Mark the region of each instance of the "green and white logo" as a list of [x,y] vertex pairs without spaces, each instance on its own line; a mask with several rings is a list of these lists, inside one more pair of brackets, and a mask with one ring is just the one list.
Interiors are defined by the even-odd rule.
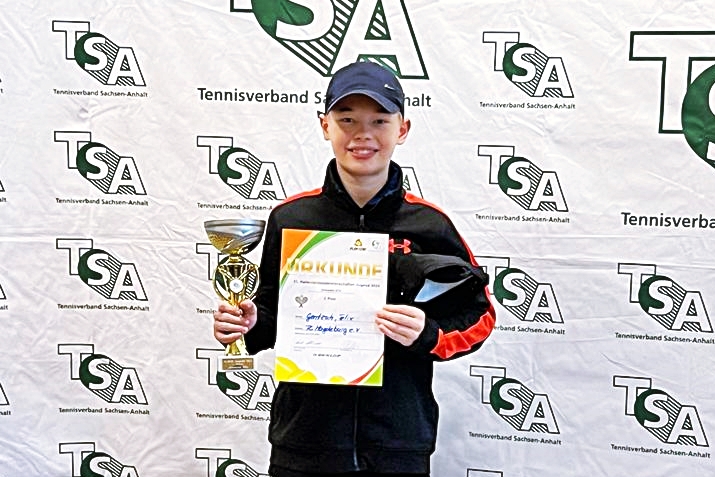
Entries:
[[109,86],[146,86],[145,81],[135,54],[132,48],[118,45],[102,34],[90,31],[90,22],[84,21],[64,21],[54,20],[52,24],[52,31],[64,34],[64,53],[67,60],[73,61],[84,71],[101,84]]
[[93,442],[67,442],[59,444],[59,453],[69,455],[71,459],[71,477],[140,477],[134,466],[128,466],[123,464],[113,457],[106,453],[95,451],[96,444]]
[[559,57],[551,57],[533,45],[520,41],[520,32],[484,31],[482,38],[482,43],[493,45],[493,71],[502,72],[510,82],[529,96],[537,98],[545,97],[554,98],[573,98],[574,96],[563,60]]
[[662,134],[684,134],[687,143],[696,155],[711,166],[715,168],[715,77],[715,31],[690,32],[686,31],[632,31],[630,35],[630,61],[656,62],[660,64],[660,112],[658,132]]
[[118,404],[147,405],[148,402],[136,369],[122,366],[112,359],[102,354],[95,354],[93,344],[84,344],[69,343],[65,344],[58,344],[58,355],[68,356],[70,368],[70,379],[74,381],[80,381],[84,387],[107,403]]
[[392,70],[401,78],[428,79],[427,73],[408,14],[405,0],[231,0],[230,11],[240,13],[251,13],[265,33],[323,76],[331,76],[340,67],[358,60],[376,62]]
[[54,131],[54,142],[65,144],[66,159],[68,168],[72,170],[76,170],[91,184],[105,194],[120,195],[146,195],[146,191],[134,159],[130,157],[124,157],[120,155],[101,143],[92,141],[92,133],[87,131]]
[[209,173],[218,175],[225,184],[245,199],[258,200],[282,200],[287,198],[275,163],[262,161],[246,149],[233,146],[233,138],[218,136],[197,136],[197,147],[207,149],[209,164]]
[[702,295],[699,291],[687,290],[669,277],[658,273],[656,264],[618,263],[618,273],[629,277],[630,290],[629,295],[629,302],[638,304],[643,311],[664,328],[671,331],[698,332],[713,333],[713,328]]
[[489,159],[489,184],[497,185],[504,194],[516,203],[523,209],[529,211],[568,212],[568,208],[563,191],[557,173],[553,171],[544,171],[528,159],[516,156],[515,146],[503,145],[478,145],[477,150],[478,157]]
[[482,404],[489,405],[492,410],[517,431],[537,433],[560,434],[554,413],[549,398],[546,394],[535,393],[518,380],[506,377],[506,368],[500,367],[480,366],[472,365],[470,369],[470,376],[481,380],[480,397]]
[[260,473],[240,459],[232,458],[232,454],[230,449],[216,448],[195,448],[195,459],[206,460],[207,470],[206,477],[269,477],[268,474]]
[[270,411],[272,399],[275,392],[275,383],[271,374],[261,374],[254,370],[227,373],[218,371],[218,357],[225,354],[225,350],[217,349],[206,349],[196,348],[196,359],[207,360],[208,385],[218,387],[221,392],[241,408],[248,411]]
[[[539,322],[553,324],[563,324],[564,320],[553,287],[550,283],[544,283],[536,280],[523,270],[510,266],[511,259],[507,257],[485,256],[474,257],[479,264],[488,274],[490,278],[490,287],[496,300],[508,311],[521,322],[530,323]],[[554,334],[563,334],[563,330],[559,330]]]
[[94,291],[107,299],[114,300],[130,300],[147,301],[147,297],[135,265],[123,262],[105,250],[93,248],[93,239],[79,238],[57,238],[56,243],[56,250],[66,250],[69,255],[69,275],[77,276]]
[[691,405],[683,405],[664,390],[653,388],[651,378],[615,375],[613,379],[613,387],[625,389],[625,415],[634,417],[639,424],[661,442],[666,444],[705,447],[709,444],[697,408]]

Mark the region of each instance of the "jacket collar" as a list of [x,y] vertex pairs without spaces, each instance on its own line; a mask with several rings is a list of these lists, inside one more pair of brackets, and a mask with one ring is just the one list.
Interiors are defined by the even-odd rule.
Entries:
[[[392,160],[389,165],[388,178],[385,184],[380,190],[361,210],[370,210],[380,203],[395,201],[397,203],[404,197],[404,191],[402,187],[403,181],[403,176],[401,168]],[[360,209],[347,192],[338,174],[336,160],[332,159],[328,165],[323,190],[324,194],[339,201],[341,205],[359,210]]]

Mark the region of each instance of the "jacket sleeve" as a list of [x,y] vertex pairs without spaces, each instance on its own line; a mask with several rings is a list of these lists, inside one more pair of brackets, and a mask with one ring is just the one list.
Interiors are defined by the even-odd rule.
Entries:
[[422,354],[428,354],[433,360],[440,361],[451,360],[478,350],[493,331],[496,320],[495,311],[488,287],[488,277],[476,262],[469,248],[459,235],[449,219],[447,218],[440,253],[459,257],[465,260],[471,267],[472,276],[470,280],[427,302],[413,304],[424,311],[426,315],[425,328],[416,341],[410,346],[410,350]]
[[276,320],[278,301],[278,286],[280,259],[280,232],[273,214],[268,219],[265,232],[262,252],[259,269],[259,287],[256,295],[253,300],[257,308],[258,315],[256,324],[245,336],[246,347],[250,354],[254,354],[260,351],[274,347],[276,339]]

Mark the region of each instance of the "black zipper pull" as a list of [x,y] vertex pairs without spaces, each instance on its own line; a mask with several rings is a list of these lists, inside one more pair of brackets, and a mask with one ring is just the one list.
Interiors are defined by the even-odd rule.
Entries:
[[365,218],[364,214],[361,214],[359,217],[359,224],[358,229],[359,231],[363,231],[366,230],[365,223]]

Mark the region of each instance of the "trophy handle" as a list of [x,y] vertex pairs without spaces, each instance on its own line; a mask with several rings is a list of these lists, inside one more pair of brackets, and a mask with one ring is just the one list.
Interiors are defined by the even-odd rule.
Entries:
[[215,292],[230,304],[236,306],[245,299],[250,299],[254,297],[258,287],[258,273],[259,267],[255,264],[241,257],[237,259],[233,257],[229,257],[220,262],[214,273],[213,284]]

